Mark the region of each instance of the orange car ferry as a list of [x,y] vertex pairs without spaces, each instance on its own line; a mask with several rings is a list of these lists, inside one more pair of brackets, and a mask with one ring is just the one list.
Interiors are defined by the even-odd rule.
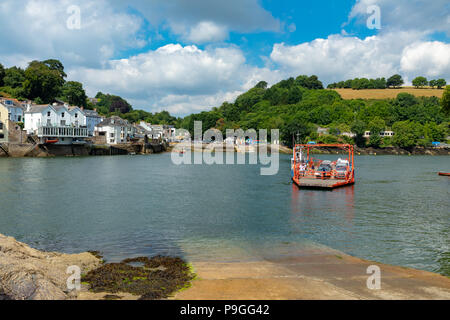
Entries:
[[[332,189],[355,184],[354,148],[353,145],[345,144],[300,144],[294,146],[293,157],[291,161],[291,174],[293,182],[300,188],[305,188]],[[321,148],[338,148],[348,152],[348,158],[335,161],[324,160],[316,159],[311,156],[311,149],[319,149]]]

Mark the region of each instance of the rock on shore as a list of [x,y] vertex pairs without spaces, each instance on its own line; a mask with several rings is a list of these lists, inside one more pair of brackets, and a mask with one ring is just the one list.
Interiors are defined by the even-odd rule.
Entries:
[[23,243],[16,241],[14,238],[5,236],[0,234],[0,300],[4,299],[23,300],[62,300],[76,298],[67,290],[67,280],[70,275],[66,273],[68,267],[75,265],[80,267],[82,274],[96,268],[101,265],[101,261],[93,255],[89,253],[71,254],[65,254],[50,252],[44,252],[34,249]]

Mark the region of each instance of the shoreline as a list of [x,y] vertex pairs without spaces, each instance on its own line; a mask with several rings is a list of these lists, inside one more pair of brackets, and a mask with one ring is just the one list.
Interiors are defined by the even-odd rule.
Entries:
[[[180,290],[168,299],[183,300],[298,300],[309,299],[313,300],[334,299],[441,299],[450,300],[450,278],[431,272],[373,262],[351,256],[331,249],[313,252],[300,252],[293,256],[281,258],[247,262],[190,262],[197,276],[192,282],[190,288]],[[91,253],[69,254],[39,251],[17,241],[13,238],[0,235],[0,298],[43,300],[101,300],[113,295],[116,299],[135,300],[140,297],[125,293],[90,292],[84,285],[79,292],[70,292],[65,291],[67,277],[66,268],[72,265],[80,265],[84,274],[101,266],[101,260]],[[381,290],[371,290],[367,288],[367,267],[373,265],[379,266],[381,270]]]
[[56,145],[34,144],[27,143],[23,144],[13,144],[5,143],[0,145],[0,158],[41,158],[64,157],[93,156],[101,156],[124,155],[139,154],[143,155],[157,153],[161,153],[167,151],[168,147],[167,143],[135,143],[111,145],[97,145],[93,144],[79,145]]
[[[107,145],[59,145],[49,146],[41,145],[33,147],[31,144],[4,144],[0,145],[0,158],[42,158],[65,157],[94,156],[131,155],[137,154],[142,155],[147,155],[157,153],[165,153],[172,152],[179,145],[183,143],[162,143],[160,144],[149,144],[145,145],[139,144]],[[418,155],[443,156],[450,155],[450,147],[414,147],[410,149],[405,149],[397,147],[375,148],[370,147],[362,148],[355,146],[355,155],[401,155],[405,156]],[[191,143],[184,148],[193,152],[229,152],[226,145],[203,144],[201,149]],[[344,154],[340,150],[329,148],[324,148],[320,150],[311,149],[313,154]],[[233,146],[233,153],[249,153],[249,148],[253,148],[254,152],[258,152],[258,146],[239,148]],[[278,145],[278,153],[283,154],[292,154],[293,150],[289,147]],[[267,149],[270,154],[273,148],[272,145],[268,145]]]

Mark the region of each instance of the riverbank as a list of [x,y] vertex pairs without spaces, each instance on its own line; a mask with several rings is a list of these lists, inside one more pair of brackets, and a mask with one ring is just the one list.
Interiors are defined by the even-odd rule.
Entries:
[[[442,155],[450,155],[450,147],[418,147],[420,146],[407,149],[396,147],[375,148],[369,147],[365,148],[355,147],[355,154],[360,155],[431,155],[435,156]],[[240,148],[234,145],[231,148],[224,144],[206,144],[206,143],[199,146],[190,144],[185,144],[183,148],[185,150],[189,150],[193,152],[228,152],[230,149],[234,152],[258,152],[260,146],[247,146]],[[270,152],[277,150],[280,154],[292,154],[292,148],[280,145],[275,146],[270,144],[266,146],[269,153]],[[312,152],[316,154],[340,154],[344,151],[334,148],[322,148],[316,150],[312,149]],[[177,146],[181,147],[184,144],[176,143],[171,143],[170,147],[167,151],[172,151]]]
[[33,157],[40,158],[62,156],[100,156],[138,154],[148,154],[166,152],[168,145],[165,143],[131,143],[112,145],[97,145],[93,144],[77,145],[38,144],[27,143],[21,144],[11,144],[5,143],[0,145],[0,157],[10,157],[14,158]]
[[[434,273],[372,262],[349,256],[331,249],[302,250],[294,256],[258,261],[236,262],[193,262],[193,266],[198,278],[192,282],[192,287],[176,293],[171,299],[188,300],[250,300],[281,299],[285,300],[318,299],[450,299],[450,279]],[[80,292],[67,292],[67,267],[74,265],[80,266],[82,275],[97,268],[103,264],[99,258],[90,253],[85,253],[68,255],[59,253],[41,252],[11,238],[0,235],[0,299],[63,300],[67,299],[96,300],[111,298],[133,300],[141,297],[125,293],[90,292],[84,284]],[[372,290],[367,288],[367,268],[373,264],[381,268],[381,290]]]
[[[426,155],[435,156],[450,155],[450,148],[446,147],[435,148],[427,147],[415,147],[408,149],[404,149],[397,147],[375,148],[369,147],[365,148],[355,147],[355,155]],[[344,153],[343,151],[335,148],[322,148],[318,150],[311,149],[312,153],[319,154],[340,154]],[[286,148],[284,153],[292,153],[292,149]],[[290,152],[287,151],[290,150]]]

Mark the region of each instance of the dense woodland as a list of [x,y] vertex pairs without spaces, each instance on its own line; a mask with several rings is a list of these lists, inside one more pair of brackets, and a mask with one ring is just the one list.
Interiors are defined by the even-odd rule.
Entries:
[[[170,124],[186,129],[193,133],[194,121],[202,121],[204,130],[215,128],[225,133],[226,129],[268,129],[280,129],[282,142],[289,147],[293,142],[293,137],[298,142],[316,141],[326,143],[346,142],[364,146],[380,147],[393,146],[408,148],[415,146],[430,146],[433,141],[444,142],[449,134],[450,85],[446,87],[443,98],[425,97],[418,98],[408,93],[400,93],[396,99],[372,100],[343,100],[338,93],[333,90],[324,89],[322,82],[315,76],[301,76],[284,80],[270,87],[265,81],[261,81],[253,88],[238,97],[233,103],[225,102],[219,107],[213,107],[212,110],[190,115],[183,118],[175,118],[166,111],[154,113],[134,109],[126,100],[118,96],[99,92],[96,96],[95,107],[92,101],[88,99],[81,83],[67,80],[62,63],[57,60],[32,61],[25,70],[16,67],[5,68],[0,64],[0,95],[24,100],[29,99],[37,103],[51,103],[57,100],[91,109],[96,108],[100,114],[107,116],[114,114],[133,122],[144,121],[156,124]],[[399,87],[404,83],[400,75],[395,75],[388,79],[355,79],[344,82],[344,86],[357,87],[354,83],[372,84],[374,88]],[[417,87],[426,85],[445,86],[441,79],[429,82],[420,78]],[[385,130],[393,130],[396,135],[391,138],[381,138],[378,133]],[[329,134],[319,136],[316,131],[318,126],[329,128]],[[371,137],[367,142],[363,137],[364,131],[372,131]],[[351,132],[356,134],[355,138],[344,137],[343,132]],[[330,84],[330,88],[340,87],[341,84]]]

